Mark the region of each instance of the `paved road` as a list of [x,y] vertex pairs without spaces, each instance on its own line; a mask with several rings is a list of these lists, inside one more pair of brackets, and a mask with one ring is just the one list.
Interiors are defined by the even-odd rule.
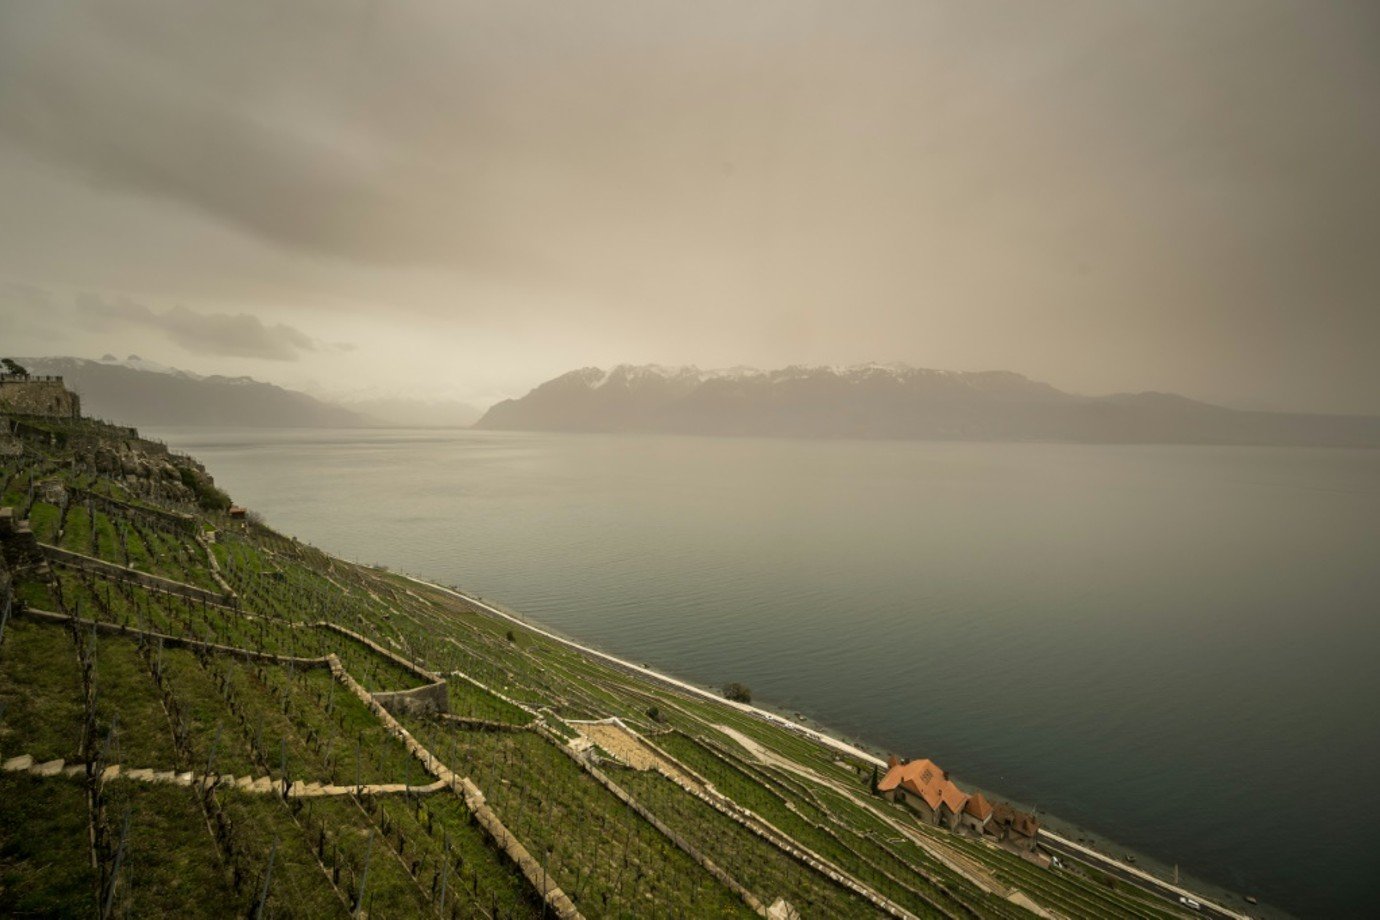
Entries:
[[1199,912],[1202,916],[1227,920],[1249,920],[1246,916],[1206,900],[1202,897],[1159,880],[1140,870],[1041,830],[1040,845],[1045,849],[1062,857],[1085,863],[1116,878],[1162,898],[1180,908],[1187,910],[1180,901],[1180,897],[1186,895],[1198,901],[1201,906]]

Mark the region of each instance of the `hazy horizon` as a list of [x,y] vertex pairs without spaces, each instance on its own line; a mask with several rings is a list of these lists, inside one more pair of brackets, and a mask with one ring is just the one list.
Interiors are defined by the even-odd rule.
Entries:
[[576,367],[651,363],[708,367],[895,362],[947,370],[1010,370],[1078,394],[1163,391],[1236,407],[1379,415],[1380,263],[1370,251],[1380,234],[1380,10],[1364,3],[1202,2],[673,4],[604,1],[573,8],[512,4],[167,3],[154,0],[28,4],[0,0],[0,193],[10,219],[0,226],[0,348],[8,354],[140,357],[205,374],[245,375],[326,396],[442,396],[483,408]]

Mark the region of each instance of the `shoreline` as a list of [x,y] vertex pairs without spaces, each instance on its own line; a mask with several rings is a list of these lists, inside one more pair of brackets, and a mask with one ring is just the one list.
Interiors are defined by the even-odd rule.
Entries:
[[[696,684],[600,649],[578,639],[563,635],[516,611],[445,585],[392,568],[392,574],[460,600],[479,611],[515,625],[629,674],[709,702],[726,704],[744,715],[789,731],[794,735],[868,764],[884,766],[884,759],[866,749],[867,738],[853,734],[856,744],[831,734],[829,725],[812,719],[806,724],[759,705],[737,703],[722,697],[715,686]],[[1242,902],[1243,892],[1229,889],[1223,884],[1189,876],[1186,883],[1199,886],[1195,889],[1169,885],[1169,864],[1152,853],[1119,845],[1113,836],[1100,829],[1093,831],[1055,815],[1043,814],[1042,823],[1059,827],[1061,832],[1042,826],[1045,838],[1083,854],[1098,867],[1104,867],[1144,879],[1147,883],[1172,889],[1182,896],[1192,897],[1224,915],[1239,917],[1245,916],[1221,905]],[[1256,915],[1289,916],[1271,905],[1253,905]],[[1144,869],[1121,858],[1128,852],[1137,856]],[[354,564],[376,567],[370,562],[358,561]],[[1196,892],[1213,892],[1206,897]],[[1090,845],[1078,842],[1085,837]]]
[[[852,744],[758,706],[727,699],[718,693],[558,634],[515,613],[503,609],[457,589],[438,584],[408,573],[393,571],[395,575],[449,595],[546,638],[648,679],[686,691],[708,700],[729,706],[754,717],[801,735],[835,750],[879,767],[886,767],[886,761]],[[1219,901],[1151,874],[1135,866],[1086,846],[1042,826],[1039,834],[1052,840],[1061,847],[1078,853],[1105,870],[1109,867],[1181,896],[1194,899],[1205,907],[1238,920],[1251,920],[1250,916],[1227,907]]]

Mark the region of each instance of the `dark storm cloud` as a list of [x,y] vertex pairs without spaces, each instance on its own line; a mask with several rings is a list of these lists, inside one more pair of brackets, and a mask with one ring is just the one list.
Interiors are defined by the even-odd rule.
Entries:
[[81,289],[119,290],[217,315],[239,303],[330,340],[341,304],[386,332],[413,331],[417,353],[446,368],[443,327],[480,325],[513,351],[491,359],[527,383],[571,366],[641,360],[709,365],[895,360],[956,369],[1011,368],[1081,392],[1160,388],[1233,403],[1380,412],[1380,365],[1370,353],[1380,334],[1380,262],[1371,253],[1380,230],[1380,7],[1373,3],[1292,3],[1281,0],[1071,0],[1049,3],[590,0],[586,3],[292,0],[77,0],[47,3],[0,0],[0,194],[11,207],[0,227],[0,275]]
[[19,343],[41,341],[52,343],[65,342],[68,338],[65,324],[53,320],[62,314],[62,307],[49,292],[38,286],[16,282],[0,282],[0,348],[15,354],[30,349],[14,347]]
[[252,314],[201,313],[180,305],[161,312],[126,298],[110,299],[83,293],[76,298],[77,322],[98,330],[128,329],[133,326],[141,326],[159,332],[188,352],[206,355],[285,361],[297,360],[302,352],[316,350],[318,345],[310,336],[285,324],[267,324]]
[[[119,188],[191,209],[278,245],[353,261],[457,266],[502,260],[504,227],[490,213],[497,187],[478,195],[468,147],[485,157],[519,158],[494,148],[492,126],[471,112],[469,78],[430,37],[438,16],[419,5],[390,6],[387,17],[400,33],[376,32],[369,4],[238,0],[234,3],[118,1],[6,6],[0,20],[0,137],[41,160],[71,169],[101,187]],[[414,67],[415,43],[431,42],[432,63]],[[523,254],[529,269],[537,267],[535,252]]]

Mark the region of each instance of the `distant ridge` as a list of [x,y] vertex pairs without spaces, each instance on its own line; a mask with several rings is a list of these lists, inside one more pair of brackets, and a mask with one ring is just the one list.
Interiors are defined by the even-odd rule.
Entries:
[[1165,443],[1380,447],[1380,417],[1238,411],[1164,393],[1117,394],[1097,397],[1077,396],[1008,371],[960,372],[923,369],[900,364],[872,364],[843,367],[796,365],[773,371],[738,367],[724,370],[625,364],[606,370],[590,367],[572,371],[539,385],[523,397],[496,403],[475,426],[482,429],[612,432],[650,432],[743,436],[1017,441],[1022,440],[1104,443]]
[[68,386],[81,395],[84,413],[92,417],[114,419],[137,426],[356,427],[373,424],[366,416],[298,392],[245,377],[204,376],[145,361],[133,355],[121,362],[108,355],[102,362],[72,357],[23,358],[20,363],[36,374],[63,375]]

